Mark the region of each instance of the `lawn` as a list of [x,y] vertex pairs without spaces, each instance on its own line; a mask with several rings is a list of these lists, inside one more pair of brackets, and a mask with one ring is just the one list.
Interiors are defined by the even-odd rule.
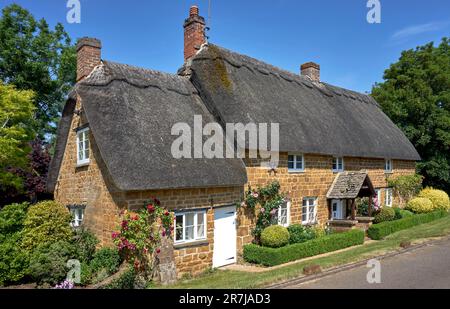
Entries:
[[392,234],[385,239],[327,256],[293,264],[266,272],[254,273],[235,271],[228,271],[216,270],[211,273],[205,274],[194,279],[182,281],[169,288],[190,289],[209,289],[213,288],[234,289],[243,289],[262,288],[274,283],[298,277],[302,275],[303,267],[307,265],[316,264],[321,265],[322,269],[325,269],[345,264],[359,261],[397,250],[401,250],[399,246],[402,241],[410,241],[413,243],[418,243],[433,238],[450,235],[450,216],[447,217]]

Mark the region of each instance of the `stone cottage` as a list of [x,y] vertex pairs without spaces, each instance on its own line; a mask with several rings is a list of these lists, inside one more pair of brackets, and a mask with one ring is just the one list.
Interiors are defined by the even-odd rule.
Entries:
[[[355,212],[355,197],[377,195],[384,206],[392,206],[395,202],[392,190],[387,183],[387,178],[415,173],[415,163],[421,158],[406,137],[381,110],[379,105],[369,96],[327,84],[320,79],[320,66],[310,62],[302,65],[298,75],[209,43],[205,40],[205,22],[194,5],[184,23],[185,62],[177,74],[169,74],[107,61],[101,58],[101,43],[98,39],[83,38],[78,41],[77,83],[67,100],[58,129],[57,145],[48,181],[48,190],[54,193],[55,199],[66,205],[74,215],[73,226],[83,225],[95,233],[104,245],[111,244],[111,233],[118,229],[119,213],[125,209],[134,210],[144,206],[144,202],[154,196],[175,213],[174,259],[179,277],[186,273],[197,274],[210,267],[219,267],[236,262],[243,245],[252,242],[251,231],[255,223],[254,213],[236,207],[248,186],[262,186],[276,180],[280,182],[282,191],[288,195],[289,201],[280,207],[278,218],[279,224],[333,224],[350,228],[358,224]],[[177,137],[171,134],[175,123],[194,125],[194,116],[200,115],[205,123],[216,122],[223,126],[227,123],[280,123],[279,165],[273,168],[262,167],[259,159],[221,158],[174,158],[170,147]]]

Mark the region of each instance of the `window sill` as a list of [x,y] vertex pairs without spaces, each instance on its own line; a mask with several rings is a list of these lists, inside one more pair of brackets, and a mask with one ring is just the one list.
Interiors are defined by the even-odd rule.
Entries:
[[332,172],[335,174],[342,173],[345,171],[343,170],[332,170]]
[[86,167],[90,165],[90,162],[86,162],[84,163],[80,163],[76,165],[77,170],[79,168],[81,168]]
[[209,241],[206,239],[202,240],[200,240],[191,242],[181,243],[175,243],[174,245],[174,249],[182,249],[187,248],[204,246],[209,245]]
[[385,171],[385,174],[390,175],[394,174],[394,171]]
[[305,170],[288,170],[288,173],[291,174],[304,174],[305,172]]

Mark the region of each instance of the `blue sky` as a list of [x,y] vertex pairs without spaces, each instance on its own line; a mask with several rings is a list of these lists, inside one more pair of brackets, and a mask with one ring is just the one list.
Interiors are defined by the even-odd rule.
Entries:
[[[366,0],[211,0],[211,22],[210,41],[226,48],[246,54],[293,72],[299,72],[299,66],[306,61],[314,61],[320,64],[322,81],[362,92],[370,91],[373,84],[382,80],[383,70],[398,59],[402,50],[413,48],[431,41],[439,42],[443,36],[450,36],[450,0],[380,0],[382,7],[381,24],[369,24],[366,19],[368,9]],[[174,73],[183,64],[183,20],[187,17],[189,5],[199,4],[201,15],[208,17],[208,0],[81,0],[81,24],[68,24],[66,20],[66,0],[0,0],[0,8],[12,3],[18,3],[32,12],[35,17],[44,18],[52,25],[61,21],[73,39],[83,36],[97,37],[103,41],[103,59]]]

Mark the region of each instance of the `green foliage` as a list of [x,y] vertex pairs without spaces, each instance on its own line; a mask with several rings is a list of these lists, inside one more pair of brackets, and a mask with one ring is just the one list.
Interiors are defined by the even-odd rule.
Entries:
[[127,271],[124,272],[119,278],[115,280],[110,284],[104,287],[104,289],[134,289],[134,284],[136,276],[136,272],[134,268],[130,266]]
[[394,191],[400,200],[400,204],[403,205],[419,193],[422,188],[423,176],[415,174],[411,175],[400,176],[393,179],[388,179],[388,185],[394,189]]
[[290,235],[289,242],[290,244],[306,242],[306,241],[311,240],[317,238],[317,235],[316,230],[310,227],[298,224],[296,225],[292,225],[288,227],[288,230]]
[[77,255],[78,259],[82,262],[87,262],[91,261],[93,257],[96,250],[96,247],[99,243],[99,241],[94,234],[84,229],[79,229],[81,230],[76,230],[73,238],[73,242],[77,250]]
[[31,277],[39,284],[47,284],[54,285],[61,282],[67,275],[68,270],[67,265],[68,261],[76,258],[76,248],[72,243],[65,241],[58,241],[41,245],[33,251],[30,257],[30,264],[29,269]]
[[394,209],[389,207],[384,207],[375,215],[374,222],[375,224],[387,221],[391,221],[395,220],[396,214]]
[[261,234],[261,242],[263,246],[273,248],[278,248],[286,245],[289,243],[290,235],[287,228],[277,225],[273,225],[264,229],[262,233]]
[[428,213],[433,211],[433,204],[430,199],[426,198],[418,197],[409,201],[405,209],[417,214],[424,213]]
[[45,201],[32,206],[29,208],[27,216],[24,223],[22,247],[30,251],[42,245],[50,244],[59,241],[70,241],[73,235],[73,232],[70,226],[71,216],[68,210],[62,205],[54,201]]
[[263,247],[253,244],[244,246],[243,254],[245,261],[252,263],[260,264],[266,266],[273,266],[278,265],[308,257],[338,250],[357,245],[363,244],[365,235],[362,230],[354,230],[344,233],[338,233],[304,242],[290,245],[279,248],[271,248]]
[[256,225],[252,232],[256,242],[260,242],[261,233],[264,229],[277,222],[275,222],[277,211],[281,204],[285,202],[284,195],[280,193],[280,186],[279,182],[275,181],[264,187],[258,187],[257,190],[253,190],[250,186],[246,194],[242,205],[256,210],[256,206],[259,205],[260,207],[258,211]]
[[121,261],[120,255],[116,249],[106,248],[102,248],[95,253],[93,258],[90,264],[92,271],[97,272],[102,271],[100,270],[105,269],[109,275],[116,273],[119,268]]
[[384,222],[379,224],[375,224],[370,227],[367,232],[369,237],[375,240],[379,240],[391,234],[401,230],[407,229],[414,226],[429,222],[448,216],[448,212],[444,211],[435,211],[435,212],[410,216],[399,220],[388,222]]
[[372,95],[381,105],[384,112],[399,126],[416,148],[421,156],[422,160],[417,166],[420,174],[425,177],[425,185],[450,191],[450,64],[449,37],[443,39],[438,47],[431,43],[418,47],[414,50],[403,51],[399,61],[393,64],[385,71],[383,83],[375,85],[372,91]]
[[24,221],[26,217],[29,204],[27,203],[20,204],[14,204],[6,206],[0,210],[0,243],[3,237],[21,231],[23,227]]
[[393,208],[395,212],[395,220],[397,220],[412,216],[415,214],[413,212],[403,209],[402,209],[398,207],[393,207]]
[[0,18],[0,80],[6,83],[15,85],[18,89],[35,91],[36,95],[33,101],[36,108],[36,128],[40,137],[44,138],[45,134],[57,132],[53,124],[57,123],[64,98],[75,82],[76,76],[76,51],[62,25],[58,22],[53,31],[44,19],[36,20],[28,11],[16,4],[12,4],[3,8]]
[[420,192],[418,196],[418,197],[427,198],[432,202],[433,206],[433,210],[449,210],[450,208],[450,202],[449,197],[447,193],[441,190],[437,190],[432,188],[426,188]]
[[[27,156],[31,149],[28,144],[34,137],[34,133],[32,129],[34,107],[32,102],[34,94],[30,91],[18,91],[12,86],[4,85],[0,79],[0,186],[9,186],[18,189],[22,188],[22,179],[10,170],[11,167],[16,167],[25,168],[28,161]],[[2,58],[0,53],[0,63]]]
[[7,284],[12,284],[17,283],[23,279],[28,273],[29,257],[26,251],[16,244],[20,243],[21,237],[19,232],[14,234],[9,234],[0,244],[0,286]]

